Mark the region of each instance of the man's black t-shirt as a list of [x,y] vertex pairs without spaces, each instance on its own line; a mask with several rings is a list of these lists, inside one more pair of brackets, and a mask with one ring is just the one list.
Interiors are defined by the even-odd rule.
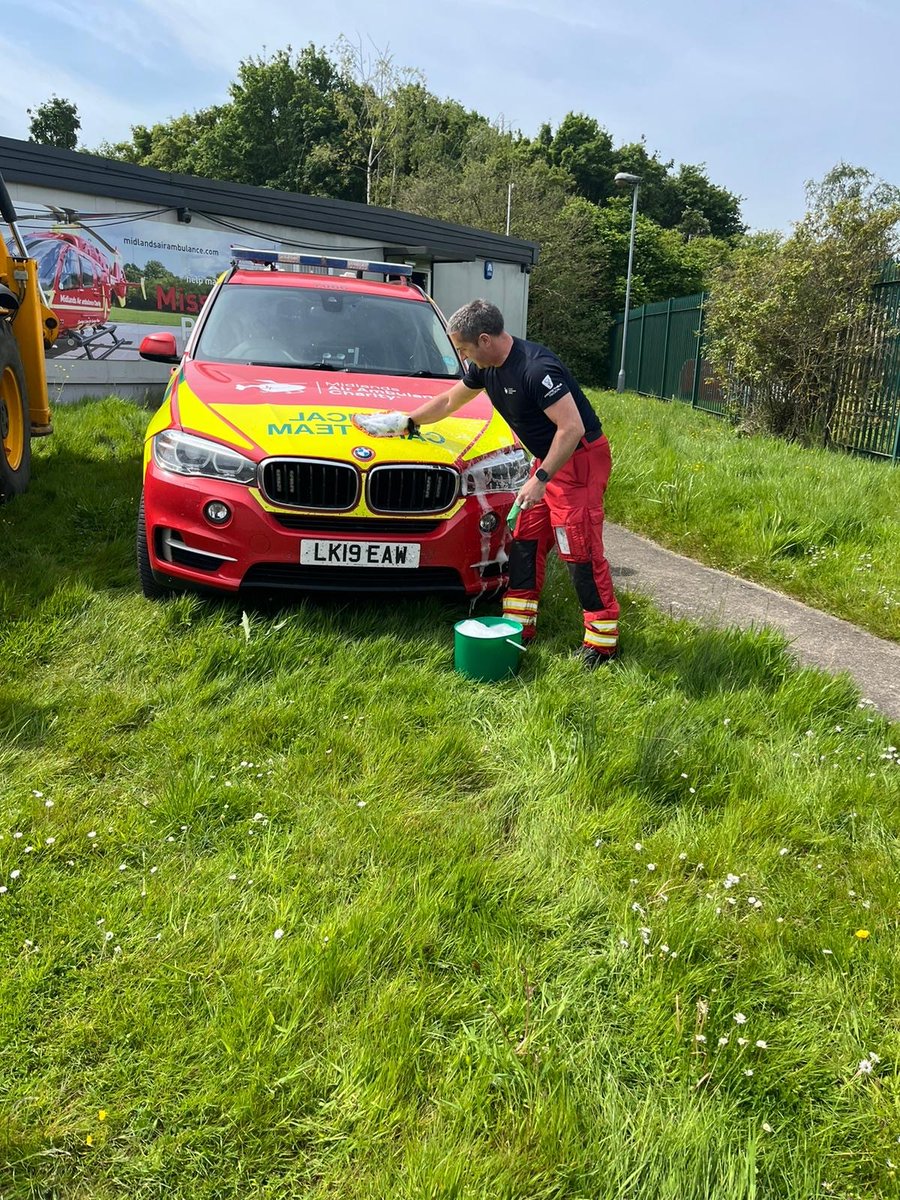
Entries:
[[600,434],[600,422],[590,403],[568,370],[552,352],[542,345],[514,337],[511,351],[502,366],[481,368],[470,362],[462,381],[469,389],[486,391],[493,404],[530,452],[542,460],[549,449],[558,428],[543,411],[567,393],[571,393],[588,434]]

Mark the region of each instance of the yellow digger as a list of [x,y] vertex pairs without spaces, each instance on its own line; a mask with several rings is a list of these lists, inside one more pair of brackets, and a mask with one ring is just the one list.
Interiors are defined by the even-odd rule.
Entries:
[[4,181],[0,176],[0,216],[9,229],[10,239],[0,236],[0,438],[2,445],[0,456],[0,504],[24,491],[30,480],[31,438],[52,433],[45,365],[45,348],[55,341],[59,328],[57,317],[45,303],[38,283],[36,263],[28,254],[16,223],[16,213]]

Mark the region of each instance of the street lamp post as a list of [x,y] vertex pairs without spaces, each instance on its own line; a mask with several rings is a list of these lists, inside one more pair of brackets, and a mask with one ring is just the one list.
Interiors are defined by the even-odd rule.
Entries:
[[625,359],[630,303],[636,220],[638,202],[639,186],[642,177],[624,172],[618,172],[613,179],[616,186],[623,187],[633,186],[633,198],[628,263],[627,270],[625,306],[623,327],[620,368],[617,381],[617,392],[622,393],[625,387]]

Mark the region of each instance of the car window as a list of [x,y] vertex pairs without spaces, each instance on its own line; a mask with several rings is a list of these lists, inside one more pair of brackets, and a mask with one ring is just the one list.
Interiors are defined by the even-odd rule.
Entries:
[[321,288],[259,287],[241,284],[222,287],[209,310],[193,355],[196,359],[226,362],[254,362],[275,365],[314,365],[322,369],[403,375],[420,374],[459,379],[461,372],[453,347],[438,315],[429,303]]

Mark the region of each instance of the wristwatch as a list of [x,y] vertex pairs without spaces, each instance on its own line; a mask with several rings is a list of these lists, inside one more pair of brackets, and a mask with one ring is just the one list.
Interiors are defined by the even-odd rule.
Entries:
[[551,477],[547,471],[543,467],[539,467],[535,472],[535,478],[542,483],[546,484],[550,481]]

